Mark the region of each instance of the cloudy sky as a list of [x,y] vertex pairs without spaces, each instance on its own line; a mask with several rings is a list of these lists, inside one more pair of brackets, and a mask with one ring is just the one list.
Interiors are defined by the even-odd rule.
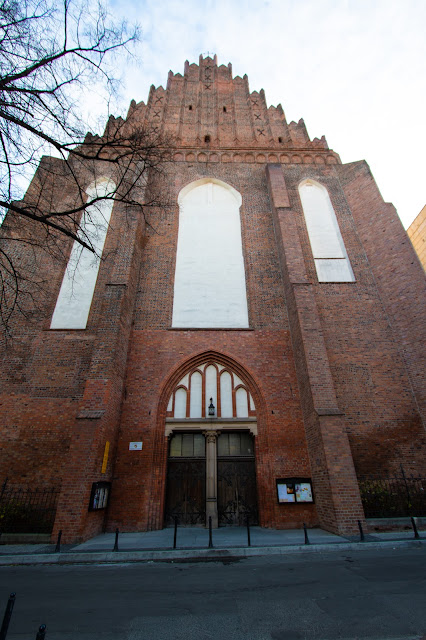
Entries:
[[339,153],[343,162],[366,159],[370,166],[385,200],[394,203],[405,226],[409,225],[426,203],[426,1],[420,0],[109,0],[115,15],[139,22],[142,28],[142,41],[138,47],[139,63],[127,67],[124,78],[123,99],[127,106],[131,99],[147,101],[150,84],[166,86],[168,70],[183,73],[184,60],[198,63],[199,53],[217,53],[219,64],[232,63],[234,75],[248,75],[251,90],[265,89],[268,105],[282,104],[288,121],[304,118],[311,139],[325,134],[330,147]]

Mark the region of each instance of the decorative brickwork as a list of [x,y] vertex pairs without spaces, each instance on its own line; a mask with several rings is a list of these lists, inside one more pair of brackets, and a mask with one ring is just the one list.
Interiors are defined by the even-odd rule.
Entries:
[[[264,91],[250,93],[247,76],[233,78],[231,65],[218,67],[216,58],[200,58],[199,65],[185,63],[184,75],[169,73],[166,89],[151,87],[147,103],[131,103],[125,126],[140,123],[173,137],[174,148],[161,176],[151,176],[151,184],[169,204],[162,210],[151,209],[148,220],[115,204],[86,330],[49,330],[66,263],[22,248],[21,261],[34,261],[34,270],[44,284],[31,319],[16,315],[12,320],[13,340],[4,347],[1,386],[0,483],[7,477],[14,484],[61,488],[53,537],[62,528],[65,543],[85,539],[103,530],[136,531],[163,528],[167,478],[168,439],[174,428],[166,409],[171,393],[188,372],[209,361],[235,372],[252,396],[255,408],[243,423],[205,417],[180,423],[179,430],[199,433],[237,429],[255,434],[257,505],[261,526],[282,528],[299,527],[304,523],[341,533],[355,533],[363,514],[357,480],[361,474],[394,472],[402,462],[406,471],[425,473],[424,383],[425,307],[424,274],[392,205],[384,203],[365,162],[342,165],[339,156],[328,148],[325,138],[310,140],[304,122],[287,123],[282,107],[267,107]],[[178,195],[183,188],[200,179],[221,181],[241,194],[240,222],[250,328],[171,328],[179,218]],[[309,178],[327,190],[355,277],[355,282],[318,282],[299,192],[299,183]],[[44,158],[25,197],[73,198],[75,194],[60,160]],[[313,478],[314,504],[278,504],[276,478]],[[93,481],[111,481],[111,500],[107,510],[87,511]],[[45,181],[45,169],[54,163],[57,180]],[[84,188],[94,180],[77,167]],[[3,228],[13,234],[14,221],[6,218]],[[71,252],[71,242],[63,247],[65,258]],[[128,448],[134,442],[142,442],[142,448]],[[212,485],[208,500],[216,500]],[[244,490],[235,482],[238,496]]]

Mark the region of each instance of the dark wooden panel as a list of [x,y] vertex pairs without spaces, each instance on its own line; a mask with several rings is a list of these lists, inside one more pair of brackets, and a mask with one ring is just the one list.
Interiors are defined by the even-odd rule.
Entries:
[[205,505],[206,499],[205,489],[206,481],[206,465],[204,459],[180,459],[178,460],[169,460],[168,465],[168,469],[166,495],[165,524],[168,525],[174,524],[174,517],[178,516],[178,521],[181,526],[188,525],[205,525],[206,519]]
[[235,525],[242,526],[246,524],[248,515],[251,525],[258,524],[257,494],[256,490],[255,459],[228,458],[218,459],[218,516],[220,525]]

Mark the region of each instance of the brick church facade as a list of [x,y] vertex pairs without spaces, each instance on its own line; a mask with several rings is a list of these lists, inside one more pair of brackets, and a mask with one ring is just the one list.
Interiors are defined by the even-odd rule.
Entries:
[[[4,348],[1,386],[0,483],[60,489],[53,535],[62,529],[64,542],[82,540],[105,530],[143,531],[163,528],[178,518],[181,524],[204,526],[211,516],[214,526],[243,524],[246,518],[265,527],[294,528],[305,523],[338,533],[353,533],[364,516],[358,481],[362,475],[394,473],[402,463],[406,472],[425,474],[425,276],[393,206],[384,202],[365,161],[342,164],[338,154],[328,148],[325,138],[310,140],[303,121],[287,123],[282,107],[267,107],[264,91],[250,92],[247,77],[233,77],[231,66],[218,66],[216,58],[200,57],[199,65],[185,63],[184,75],[169,73],[167,88],[151,88],[147,104],[132,102],[128,116],[141,125],[157,128],[174,141],[172,154],[157,182],[171,206],[150,214],[149,225],[142,215],[128,218],[119,203],[112,208],[100,266],[77,311],[65,297],[65,265],[56,268],[50,257],[42,260],[39,268],[49,274],[50,292],[38,321],[15,316],[12,343]],[[52,198],[71,198],[66,176],[47,187]],[[38,173],[58,159],[44,158],[27,194],[38,188]],[[85,304],[88,313],[73,324],[75,319]],[[100,171],[99,180],[115,180]]]

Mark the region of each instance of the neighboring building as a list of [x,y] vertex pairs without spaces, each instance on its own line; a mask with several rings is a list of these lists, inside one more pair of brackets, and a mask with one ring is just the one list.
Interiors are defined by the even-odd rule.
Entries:
[[407,230],[408,235],[425,271],[426,269],[426,204]]
[[[244,523],[246,516],[266,527],[300,527],[303,522],[339,533],[353,533],[364,516],[357,477],[399,471],[401,462],[406,473],[425,474],[426,444],[424,421],[425,393],[425,278],[393,206],[383,201],[365,160],[344,165],[323,138],[310,140],[303,121],[287,123],[282,107],[267,107],[263,90],[250,92],[247,77],[232,77],[231,65],[218,67],[216,58],[200,58],[199,65],[185,63],[184,75],[169,73],[167,88],[151,88],[147,104],[131,102],[128,118],[174,136],[173,156],[162,176],[151,179],[172,205],[151,213],[148,226],[142,217],[129,219],[120,205],[102,212],[110,222],[99,272],[85,263],[70,300],[66,274],[47,259],[37,268],[50,278],[50,293],[43,316],[36,322],[15,317],[13,344],[5,349],[1,392],[0,479],[16,485],[61,488],[53,536],[61,529],[64,542],[85,539],[103,530],[140,531],[162,528],[178,516],[182,524],[233,524]],[[65,174],[50,185],[49,198],[73,198],[73,188]],[[61,160],[43,159],[28,193],[34,193],[46,162],[60,166]],[[101,167],[96,188],[106,188],[114,176]],[[108,509],[87,509],[102,505],[104,487],[112,486]],[[95,187],[86,179],[89,197]]]

